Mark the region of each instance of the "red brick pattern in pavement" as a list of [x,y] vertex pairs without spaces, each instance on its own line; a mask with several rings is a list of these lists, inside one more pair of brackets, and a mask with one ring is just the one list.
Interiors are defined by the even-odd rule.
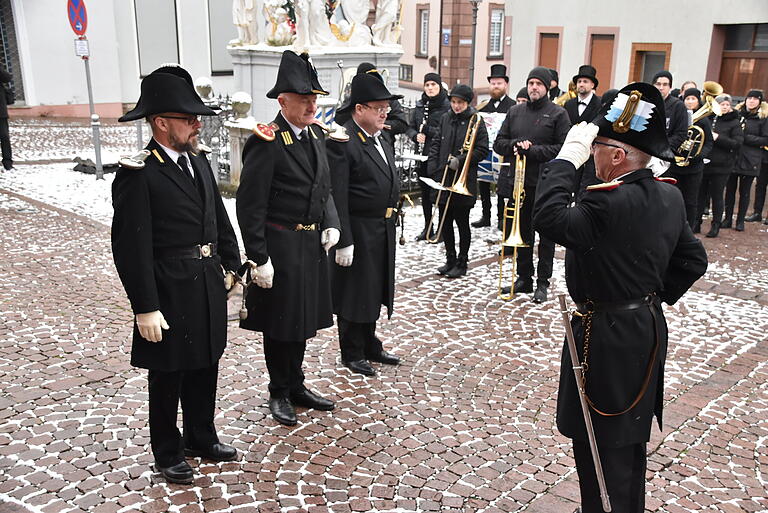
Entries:
[[[340,367],[334,329],[326,330],[309,344],[305,366],[310,387],[339,401],[335,413],[299,410],[300,424],[292,429],[279,426],[268,416],[265,369],[259,336],[231,326],[229,346],[221,363],[217,425],[222,440],[239,448],[242,461],[218,464],[189,460],[199,471],[193,487],[167,484],[149,469],[145,373],[128,365],[131,314],[110,258],[108,230],[99,225],[0,192],[0,383],[0,500],[10,497],[35,511],[240,511],[313,511],[572,512],[579,498],[568,441],[555,431],[554,417],[562,331],[553,301],[535,306],[526,294],[506,304],[495,299],[496,265],[479,262],[466,279],[450,281],[432,276],[432,262],[423,266],[400,254],[409,280],[400,282],[395,317],[379,328],[388,348],[405,358],[401,367],[380,366],[377,378],[361,378]],[[649,443],[648,511],[768,511],[768,379],[768,308],[756,300],[729,293],[728,272],[721,272],[711,284],[709,275],[677,305],[667,309],[671,333],[665,430]],[[766,239],[752,225],[744,236],[753,251],[766,251]],[[740,262],[714,246],[712,257],[740,273]],[[562,291],[562,280],[556,280],[553,292]]]

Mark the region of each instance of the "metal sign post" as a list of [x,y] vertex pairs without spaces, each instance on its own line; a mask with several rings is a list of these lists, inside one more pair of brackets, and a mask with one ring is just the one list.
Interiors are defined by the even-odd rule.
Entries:
[[87,27],[87,13],[84,0],[68,0],[67,9],[69,22],[73,30],[78,37],[75,41],[75,50],[76,56],[81,57],[85,65],[91,124],[93,132],[93,137],[95,153],[96,175],[96,179],[103,179],[103,169],[101,159],[99,126],[100,128],[100,118],[96,113],[93,98],[89,61],[90,55],[88,41],[85,35]]

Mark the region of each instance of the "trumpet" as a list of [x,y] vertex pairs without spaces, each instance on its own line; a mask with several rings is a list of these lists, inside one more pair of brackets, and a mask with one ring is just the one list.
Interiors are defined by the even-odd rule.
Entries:
[[461,150],[459,155],[465,155],[465,160],[460,174],[450,187],[446,187],[445,182],[448,176],[449,165],[446,164],[442,178],[439,184],[433,180],[421,176],[420,179],[432,187],[438,190],[437,196],[435,200],[432,214],[428,226],[432,226],[436,217],[440,212],[439,200],[443,191],[447,191],[448,194],[438,227],[433,235],[426,238],[426,242],[434,244],[439,242],[445,219],[445,215],[450,204],[453,193],[469,196],[473,195],[468,189],[467,185],[469,169],[471,165],[471,154],[474,147],[478,129],[482,120],[481,116],[475,112],[470,120]]
[[[509,206],[509,199],[505,198],[503,212],[501,249],[499,255],[499,263],[498,298],[506,301],[514,298],[514,279],[516,271],[516,262],[517,248],[530,246],[522,238],[520,227],[521,211],[525,195],[524,187],[526,164],[526,156],[517,155],[515,162],[515,173],[512,197],[512,207]],[[512,248],[512,259],[511,269],[512,283],[509,294],[503,294],[503,288],[504,268],[505,248]],[[513,223],[508,237],[506,235],[506,229],[508,218]]]
[[676,166],[684,167],[688,166],[694,158],[700,154],[703,148],[705,141],[704,130],[694,124],[713,113],[717,116],[721,116],[721,109],[719,104],[713,99],[723,92],[722,86],[716,82],[712,81],[706,81],[703,85],[702,95],[704,104],[697,111],[692,114],[692,120],[687,132],[686,140],[679,146],[678,152],[682,156],[675,156]]
[[562,107],[569,100],[577,96],[576,86],[574,82],[570,81],[568,85],[568,90],[564,93],[553,100],[555,104]]

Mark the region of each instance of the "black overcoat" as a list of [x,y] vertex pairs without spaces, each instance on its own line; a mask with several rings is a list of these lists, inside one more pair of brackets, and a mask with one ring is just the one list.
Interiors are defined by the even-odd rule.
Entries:
[[329,139],[327,143],[328,159],[331,169],[333,195],[341,226],[341,238],[337,248],[354,245],[353,262],[350,267],[341,267],[335,263],[335,248],[330,255],[334,312],[349,321],[363,323],[373,322],[378,320],[382,304],[387,307],[388,317],[392,315],[394,295],[396,217],[385,218],[387,208],[395,207],[399,198],[399,184],[394,155],[389,145],[382,144],[387,159],[386,163],[374,145],[373,140],[364,133],[354,121],[350,120],[344,125],[350,137],[349,142],[340,142]]
[[[237,215],[247,257],[260,266],[270,258],[275,272],[272,288],[266,289],[253,285],[248,288],[246,299],[248,317],[239,324],[243,328],[262,332],[277,340],[298,341],[313,337],[318,329],[333,325],[328,259],[320,243],[322,229],[340,227],[331,192],[331,183],[323,132],[317,125],[308,127],[310,144],[316,164],[314,168],[286,120],[279,113],[275,120],[275,140],[267,141],[254,134],[249,137],[243,150],[241,179],[237,194]],[[315,223],[320,228],[310,231],[296,231],[286,228],[300,224],[309,225]]]
[[744,139],[744,122],[739,112],[733,109],[731,112],[714,118],[712,122],[712,131],[718,134],[718,138],[713,143],[713,147],[709,155],[710,162],[705,165],[704,170],[704,175],[730,174],[733,170],[739,151]]
[[[461,174],[467,155],[461,152],[471,118],[477,112],[471,106],[456,115],[452,110],[443,116],[429,147],[428,174],[434,180],[447,186],[451,186]],[[467,179],[467,187],[472,196],[452,194],[451,206],[473,207],[477,193],[477,170],[479,162],[487,157],[489,150],[488,136],[483,118],[478,114],[479,122],[475,142],[471,153]],[[459,166],[457,171],[445,170],[450,154],[459,158]],[[444,205],[449,195],[444,191],[439,197],[440,205]]]
[[751,112],[746,109],[746,106],[740,104],[736,108],[744,119],[744,141],[740,149],[734,170],[735,173],[747,176],[752,176],[756,177],[759,175],[763,157],[764,151],[762,147],[768,145],[768,103],[762,101],[760,105],[756,110]]
[[[574,302],[614,302],[636,300],[654,292],[659,298],[652,307],[646,306],[632,310],[594,313],[593,317],[587,376],[587,392],[598,408],[607,412],[619,412],[630,406],[641,389],[656,340],[652,312],[656,312],[659,320],[659,343],[648,388],[637,405],[623,415],[606,418],[592,411],[592,419],[598,443],[612,448],[648,441],[654,413],[661,426],[663,399],[663,379],[667,340],[667,328],[659,301],[674,304],[707,269],[707,257],[704,248],[693,235],[687,223],[682,195],[675,186],[656,180],[649,169],[638,170],[622,178],[623,184],[612,190],[588,191],[574,207],[570,207],[570,188],[575,170],[573,164],[560,160],[554,160],[543,166],[534,207],[534,228],[547,238],[566,247],[566,283]],[[583,441],[587,440],[568,349],[563,347],[557,414],[558,429],[567,437]],[[581,318],[574,316],[571,322],[576,337],[578,354],[583,355],[584,330]]]
[[[118,168],[112,187],[114,212],[111,237],[115,264],[135,314],[160,310],[170,327],[159,343],[152,343],[142,338],[134,325],[131,364],[137,367],[166,371],[188,370],[210,367],[218,361],[226,345],[227,316],[226,295],[221,266],[228,270],[236,270],[240,264],[240,255],[235,235],[226,212],[207,158],[203,155],[192,155],[190,161],[197,180],[202,180],[205,197],[204,202],[193,183],[153,139],[146,148],[153,153],[145,160],[145,167],[141,170]],[[217,257],[197,259],[161,259],[158,254],[177,248],[189,248],[211,242],[217,243]]]
[[511,107],[516,104],[515,100],[506,95],[498,103],[496,106],[496,100],[493,100],[492,98],[485,101],[477,107],[477,111],[483,113],[501,113],[506,114]]

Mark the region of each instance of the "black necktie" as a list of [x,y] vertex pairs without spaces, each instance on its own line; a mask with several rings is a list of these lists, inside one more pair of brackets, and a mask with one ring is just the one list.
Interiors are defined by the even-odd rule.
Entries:
[[186,156],[180,155],[178,158],[177,163],[186,177],[187,179],[191,180],[194,185],[195,181],[194,176],[191,174]]
[[305,128],[300,132],[300,136],[299,140],[300,144],[304,151],[309,163],[311,168],[314,169],[315,165],[314,153],[311,147],[310,141],[310,137],[307,129]]

